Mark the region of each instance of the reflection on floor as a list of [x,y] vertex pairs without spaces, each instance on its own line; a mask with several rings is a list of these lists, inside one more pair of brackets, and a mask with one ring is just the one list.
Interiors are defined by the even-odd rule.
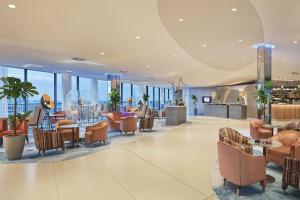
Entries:
[[[249,122],[246,120],[236,120],[202,117],[190,118],[191,122],[170,130],[165,133],[135,141],[122,145],[117,146],[85,156],[61,162],[43,164],[39,163],[23,164],[0,164],[0,200],[7,200],[27,199],[32,200],[59,200],[80,200],[84,199],[125,200],[135,199],[142,200],[157,200],[161,199],[166,200],[170,199],[175,200],[179,199],[188,200],[193,199],[197,200],[202,199],[217,199],[210,183],[210,172],[212,167],[212,163],[217,159],[217,152],[218,128],[228,126],[236,129],[246,134],[249,134]],[[18,188],[17,193],[15,188]]]

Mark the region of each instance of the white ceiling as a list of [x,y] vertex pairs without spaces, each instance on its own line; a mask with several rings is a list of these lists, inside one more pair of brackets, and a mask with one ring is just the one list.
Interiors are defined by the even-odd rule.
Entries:
[[[46,66],[46,68],[37,68],[41,70],[55,72],[64,72],[71,70],[73,74],[97,78],[103,78],[103,73],[117,73],[121,71],[129,71],[123,74],[123,80],[130,79],[139,82],[167,83],[176,82],[181,76],[184,82],[192,86],[208,86],[230,84],[252,80],[256,79],[256,51],[250,45],[259,42],[272,42],[277,46],[273,55],[273,78],[300,79],[299,75],[291,75],[291,72],[300,72],[300,20],[300,0],[285,1],[281,0],[115,0],[53,0],[49,1],[33,0],[0,0],[0,65],[19,67],[29,64]],[[80,63],[72,61],[72,57],[86,58],[86,62]],[[16,9],[8,8],[8,4],[16,4]],[[232,12],[231,8],[237,8],[236,12]],[[299,44],[293,44],[294,40],[298,40]],[[140,35],[140,39],[135,38]],[[104,51],[104,55],[99,54]]]

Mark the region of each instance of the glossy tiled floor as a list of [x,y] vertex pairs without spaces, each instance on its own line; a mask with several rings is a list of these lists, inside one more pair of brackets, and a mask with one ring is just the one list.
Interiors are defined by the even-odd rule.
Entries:
[[157,200],[161,199],[166,200],[175,200],[179,199],[186,200],[193,199],[197,200],[206,199],[210,200],[217,199],[210,185],[210,170],[212,163],[217,157],[216,141],[218,136],[217,132],[220,127],[229,126],[237,129],[243,132],[247,132],[248,126],[248,121],[231,120],[214,118],[196,117],[198,118],[191,118],[190,122],[179,127],[168,131],[164,134],[150,137],[120,146],[101,151],[91,155],[66,161],[49,164],[8,164],[0,165],[0,200],[89,200],[93,199],[110,200],[130,200],[134,199],[141,200]]

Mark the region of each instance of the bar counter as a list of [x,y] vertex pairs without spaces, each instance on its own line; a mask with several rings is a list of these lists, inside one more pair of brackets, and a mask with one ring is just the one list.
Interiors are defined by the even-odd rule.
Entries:
[[165,108],[166,114],[166,125],[178,125],[186,122],[187,118],[186,110],[186,106],[168,106]]
[[300,119],[300,105],[286,104],[272,104],[272,117],[273,119],[282,120],[299,119]]

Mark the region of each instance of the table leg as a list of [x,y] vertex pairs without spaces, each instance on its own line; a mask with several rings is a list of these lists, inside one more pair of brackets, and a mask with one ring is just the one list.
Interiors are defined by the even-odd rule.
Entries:
[[75,128],[73,128],[72,131],[72,138],[73,136],[72,145],[73,149],[75,146]]

